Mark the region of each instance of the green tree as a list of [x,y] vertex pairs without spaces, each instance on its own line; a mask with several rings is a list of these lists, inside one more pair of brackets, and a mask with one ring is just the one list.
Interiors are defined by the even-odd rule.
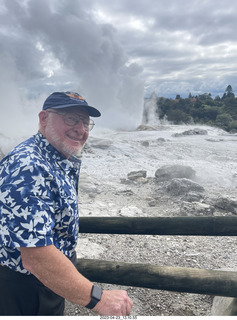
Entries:
[[172,121],[175,124],[186,123],[190,121],[191,119],[191,117],[189,116],[184,112],[180,110],[170,110],[167,114],[168,121]]
[[180,95],[176,95],[176,99],[171,99],[160,97],[157,102],[157,107],[159,110],[159,116],[162,120],[166,116],[168,120],[173,122],[174,124],[189,123],[191,120],[198,124],[198,123],[216,126],[221,128],[227,131],[237,132],[237,96],[236,99],[230,84],[225,91],[224,98],[220,98],[220,96],[216,96],[215,99],[212,98],[211,93],[204,93],[199,95],[194,98],[190,93],[188,98],[182,99]]
[[237,121],[235,120],[233,121],[231,121],[228,126],[229,131],[236,132],[237,132]]
[[233,93],[232,86],[230,85],[228,85],[222,97],[222,99],[231,98],[235,98],[235,94]]
[[231,116],[232,115],[230,115],[226,113],[221,113],[223,114],[219,114],[216,118],[216,122],[215,122],[218,127],[220,127],[225,130],[228,130],[230,124],[233,120]]
[[234,120],[237,120],[237,98],[225,98],[223,101],[222,99],[223,103],[223,112],[226,113],[230,114]]
[[204,116],[207,122],[209,120],[213,120],[215,121],[217,116],[219,113],[219,108],[217,107],[212,107],[208,105],[204,107]]

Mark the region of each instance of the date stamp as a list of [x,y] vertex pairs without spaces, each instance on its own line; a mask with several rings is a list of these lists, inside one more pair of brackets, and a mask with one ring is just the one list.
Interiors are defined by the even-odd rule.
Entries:
[[103,320],[137,320],[137,316],[100,316],[100,319]]

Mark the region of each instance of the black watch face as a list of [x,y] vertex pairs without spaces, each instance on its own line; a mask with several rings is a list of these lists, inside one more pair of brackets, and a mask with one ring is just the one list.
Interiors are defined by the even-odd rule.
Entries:
[[100,300],[101,299],[101,295],[102,291],[100,287],[96,286],[94,286],[93,289],[92,293],[92,297],[97,298],[95,299]]

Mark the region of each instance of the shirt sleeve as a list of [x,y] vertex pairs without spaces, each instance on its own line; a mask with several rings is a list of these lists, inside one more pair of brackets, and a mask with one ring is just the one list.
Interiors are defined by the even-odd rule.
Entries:
[[0,240],[4,246],[11,248],[18,247],[31,247],[44,246],[53,244],[53,228],[55,223],[54,214],[54,197],[55,183],[52,175],[47,167],[39,162],[35,163],[25,163],[24,160],[12,163],[8,159],[8,164],[1,170],[0,191]]

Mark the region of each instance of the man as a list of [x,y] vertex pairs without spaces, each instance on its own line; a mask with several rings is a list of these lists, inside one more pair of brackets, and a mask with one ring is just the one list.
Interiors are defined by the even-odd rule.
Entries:
[[47,98],[39,115],[39,132],[35,135],[19,145],[0,162],[0,309],[0,315],[63,315],[65,299],[77,304],[92,309],[100,315],[128,315],[132,308],[132,302],[124,290],[103,290],[81,275],[74,265],[76,261],[75,248],[77,242],[79,226],[78,205],[78,180],[81,161],[77,157],[83,147],[94,124],[90,117],[100,117],[100,112],[95,108],[90,106],[79,94],[70,92],[55,92]]

